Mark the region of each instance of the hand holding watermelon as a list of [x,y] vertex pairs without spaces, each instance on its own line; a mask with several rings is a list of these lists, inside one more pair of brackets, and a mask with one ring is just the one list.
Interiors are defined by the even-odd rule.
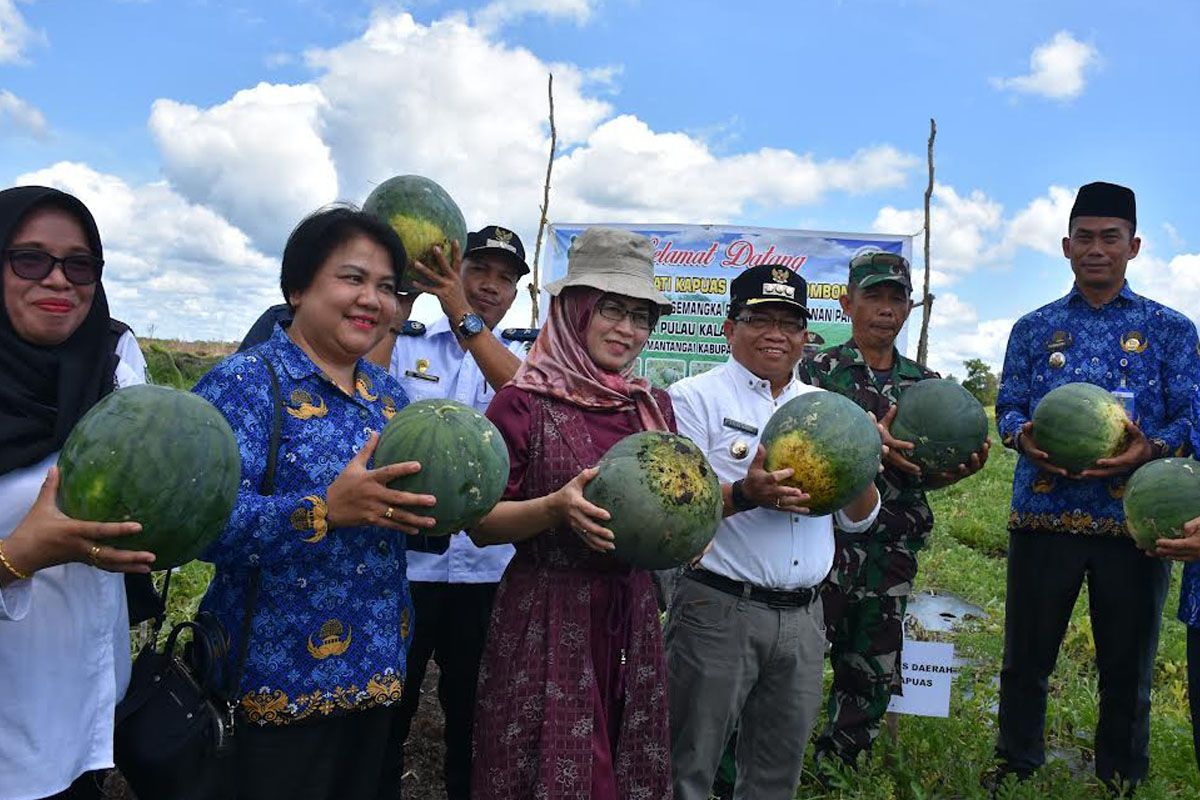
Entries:
[[55,500],[59,487],[59,469],[51,467],[32,508],[3,542],[5,558],[18,570],[29,575],[49,567],[72,562],[87,564],[112,572],[129,573],[149,573],[156,556],[149,552],[117,549],[104,544],[105,540],[139,534],[143,528],[138,522],[91,522],[72,519],[59,510]]
[[1064,477],[1068,476],[1067,470],[1052,463],[1048,454],[1040,448],[1034,437],[1033,428],[1033,421],[1028,421],[1022,426],[1018,434],[1017,450],[1018,454],[1023,455],[1039,470]]
[[429,263],[413,259],[410,268],[412,285],[419,291],[428,293],[437,298],[443,311],[450,320],[457,320],[472,310],[468,302],[461,277],[462,267],[461,249],[457,241],[451,241],[449,259],[440,246],[435,245],[430,248]]
[[1153,447],[1144,433],[1132,420],[1125,418],[1125,440],[1128,444],[1121,452],[1114,456],[1097,460],[1095,466],[1080,473],[1080,478],[1103,479],[1128,474],[1154,458]]
[[885,449],[882,459],[883,464],[894,468],[903,473],[916,477],[920,477],[922,472],[921,467],[906,457],[915,451],[915,443],[895,437],[892,432],[892,425],[897,415],[899,405],[892,405],[882,419],[876,423]]
[[808,502],[811,497],[800,488],[784,483],[793,477],[795,470],[789,467],[768,472],[765,466],[767,454],[766,448],[760,444],[742,482],[742,490],[746,497],[760,507],[772,509],[787,513],[808,515],[809,511]]
[[615,533],[598,523],[611,520],[611,514],[606,510],[588,501],[584,494],[586,485],[599,474],[599,468],[585,469],[551,496],[551,500],[562,523],[568,526],[580,536],[586,546],[595,551],[605,553],[615,550]]
[[1154,548],[1148,552],[1152,556],[1186,562],[1192,562],[1200,560],[1200,516],[1185,522],[1182,528],[1183,534],[1182,538],[1161,538],[1156,540]]
[[388,488],[388,482],[419,472],[422,465],[414,461],[395,463],[375,469],[367,468],[379,441],[379,434],[372,433],[366,444],[347,465],[330,486],[327,493],[327,522],[330,527],[382,526],[411,534],[421,533],[423,528],[432,528],[436,523],[436,519],[405,509],[409,507],[418,509],[432,507],[438,502],[433,495],[412,493]]

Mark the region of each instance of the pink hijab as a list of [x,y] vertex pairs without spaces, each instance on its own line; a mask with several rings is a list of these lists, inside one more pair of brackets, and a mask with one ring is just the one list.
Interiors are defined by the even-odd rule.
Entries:
[[665,419],[645,379],[634,377],[632,364],[619,374],[603,370],[593,361],[586,348],[586,334],[593,313],[604,292],[594,288],[571,287],[551,299],[548,317],[527,358],[513,377],[512,384],[527,391],[555,398],[588,410],[613,411],[635,409],[645,430],[669,430]]

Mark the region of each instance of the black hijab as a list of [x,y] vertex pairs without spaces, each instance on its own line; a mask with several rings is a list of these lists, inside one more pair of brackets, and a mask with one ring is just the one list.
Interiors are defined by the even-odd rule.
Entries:
[[[79,327],[59,346],[37,346],[20,337],[11,323],[0,283],[0,475],[36,463],[60,448],[77,421],[96,402],[115,388],[116,343],[127,327],[111,318],[102,283],[97,281],[90,310]],[[0,269],[11,269],[3,255],[17,229],[31,211],[46,206],[65,209],[79,220],[95,255],[102,258],[101,238],[91,213],[79,199],[56,189],[37,186],[23,186],[0,191]]]

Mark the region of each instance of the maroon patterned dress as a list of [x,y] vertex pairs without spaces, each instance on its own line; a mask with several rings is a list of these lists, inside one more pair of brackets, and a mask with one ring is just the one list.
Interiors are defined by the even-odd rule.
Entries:
[[[664,653],[658,611],[649,572],[627,567],[610,556],[587,549],[577,535],[565,527],[551,530],[519,543],[497,593],[481,669],[474,727],[472,795],[477,800],[671,800],[670,752]],[[513,467],[505,499],[532,499],[550,494],[592,465],[618,440],[642,429],[635,412],[595,413],[508,385],[498,393],[487,413],[508,442]],[[654,389],[654,396],[672,431],[676,427],[667,394]]]

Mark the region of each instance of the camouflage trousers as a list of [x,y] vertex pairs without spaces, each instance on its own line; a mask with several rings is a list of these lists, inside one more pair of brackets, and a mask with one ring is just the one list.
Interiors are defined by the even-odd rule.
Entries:
[[860,753],[871,747],[893,694],[901,694],[900,655],[903,639],[903,622],[908,598],[917,569],[916,545],[838,532],[833,570],[821,590],[834,677],[827,705],[827,723],[816,744],[817,755],[833,755],[852,763]]

